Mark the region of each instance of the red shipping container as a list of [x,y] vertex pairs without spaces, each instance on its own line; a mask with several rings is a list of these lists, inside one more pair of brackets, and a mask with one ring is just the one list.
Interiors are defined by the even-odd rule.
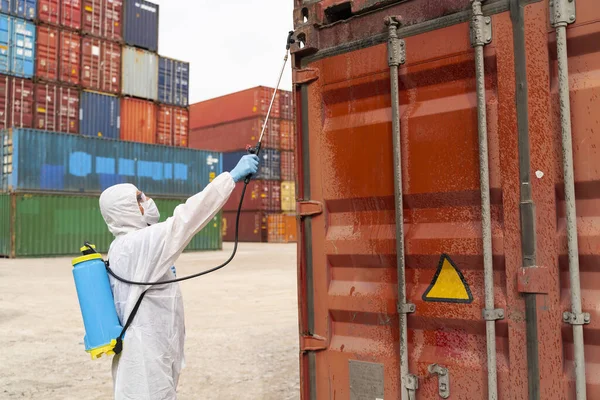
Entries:
[[153,102],[149,101],[132,98],[123,98],[121,101],[121,131],[120,136],[121,140],[128,141],[154,144],[156,142],[157,120],[157,107]]
[[81,82],[82,86],[86,89],[95,90],[107,93],[120,94],[121,72],[121,47],[119,44],[102,40],[97,38],[88,37],[84,37],[82,41],[81,52],[82,61]]
[[293,101],[292,92],[286,91],[281,91],[279,99],[280,99],[280,118],[285,119],[291,120],[294,118]]
[[86,34],[102,38],[113,41],[120,41],[122,38],[122,16],[123,12],[122,8],[123,0],[83,0],[83,26],[82,31]]
[[43,22],[50,24],[58,25],[60,20],[60,16],[61,0],[39,0],[37,5],[38,9],[38,19]]
[[77,30],[81,29],[81,19],[82,17],[81,0],[61,0],[61,25],[65,27]]
[[157,129],[157,138],[156,143],[166,145],[181,147],[188,147],[189,117],[189,111],[185,108],[162,105],[158,106]]
[[[273,94],[273,89],[260,86],[254,88],[220,97],[191,105],[190,110],[190,129],[212,126],[223,123],[235,121],[248,118],[266,116]],[[271,118],[279,118],[280,114],[279,94],[277,94],[271,113]]]
[[[259,180],[257,181],[252,181],[248,184],[242,207],[243,211],[281,211],[281,185],[280,181],[267,181]],[[226,211],[237,211],[243,189],[243,183],[239,183],[234,190],[228,201],[222,209]]]
[[[267,242],[268,238],[267,223],[267,216],[264,212],[256,211],[242,211],[240,215],[239,228],[239,235],[238,237],[240,242]],[[235,238],[236,222],[237,211],[224,211],[223,214],[222,228],[223,234],[223,241],[229,242],[233,242]]]
[[295,181],[295,152],[289,151],[281,151],[281,181]]
[[[254,118],[203,128],[194,129],[190,133],[190,147],[197,149],[205,149],[214,151],[227,152],[242,150],[246,149],[247,145],[255,145],[259,138],[264,122],[264,118]],[[262,148],[270,148],[279,149],[280,145],[280,120],[270,119],[266,129],[262,144]]]
[[69,31],[60,31],[60,67],[59,80],[62,82],[75,85],[80,82],[81,52],[81,38],[79,34]]
[[297,218],[295,215],[277,214],[268,215],[267,228],[268,226],[268,243],[292,243],[297,242]]
[[34,103],[33,99],[34,85],[32,81],[24,79],[11,77],[4,75],[0,75],[0,129],[4,129],[12,127],[29,128],[33,127],[33,109]]
[[60,36],[58,28],[47,26],[37,26],[36,51],[36,77],[43,80],[52,81],[57,81],[59,77],[59,64],[58,66],[59,52]]
[[56,84],[48,83],[38,83],[35,87],[35,119],[34,128],[38,129],[58,132],[75,133],[79,133],[79,91],[75,88],[60,86]]
[[296,144],[295,132],[294,125],[293,121],[287,120],[280,120],[280,146],[281,150],[295,150]]

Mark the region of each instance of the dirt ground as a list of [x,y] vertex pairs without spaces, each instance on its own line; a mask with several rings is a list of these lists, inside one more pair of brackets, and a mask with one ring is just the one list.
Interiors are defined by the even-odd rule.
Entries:
[[[182,284],[186,315],[186,365],[178,387],[179,399],[249,399],[282,400],[299,398],[297,306],[295,245],[253,244],[240,244],[237,258],[223,270],[203,278]],[[92,361],[84,351],[83,342],[84,331],[71,272],[70,258],[40,259],[0,260],[0,339],[3,347],[0,353],[0,399],[109,399],[113,395],[109,358]],[[176,265],[178,277],[216,265],[227,258],[232,245],[226,244],[224,252],[191,253],[183,255]]]

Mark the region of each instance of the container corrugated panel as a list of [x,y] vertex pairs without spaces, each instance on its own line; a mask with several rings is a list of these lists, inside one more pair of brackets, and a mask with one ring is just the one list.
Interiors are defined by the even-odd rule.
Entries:
[[295,181],[282,181],[281,184],[281,210],[285,212],[296,212],[296,200]]
[[295,243],[297,240],[297,219],[295,215],[279,214],[269,214],[267,223],[268,231],[268,243]]
[[133,47],[123,46],[122,94],[145,99],[158,100],[158,56],[154,53]]
[[37,13],[37,0],[11,0],[11,14],[12,14],[18,17],[30,20],[35,20]]
[[[247,186],[242,207],[243,211],[268,211],[272,212],[281,210],[281,187],[279,181],[253,180]],[[237,211],[244,186],[243,183],[238,183],[222,210],[229,211]]]
[[158,52],[159,20],[159,7],[157,4],[143,0],[125,1],[123,39],[129,45],[149,50],[153,52]]
[[35,61],[36,26],[31,22],[18,18],[9,17],[11,24],[9,51],[10,65],[10,73],[16,76],[30,78],[34,76]]
[[11,198],[10,194],[6,193],[0,193],[0,257],[7,257],[11,255],[11,211]]
[[117,43],[110,42],[96,38],[90,37],[85,37],[82,39],[81,56],[82,57],[81,82],[83,88],[113,94],[119,94],[121,89],[121,46]]
[[102,137],[112,139],[119,139],[120,135],[120,99],[116,96],[84,91],[81,94],[79,119],[80,117],[80,133],[87,136],[98,137]]
[[4,14],[0,14],[0,73],[6,74],[10,74],[10,57],[12,52],[11,47],[12,19],[8,16]]
[[121,125],[120,140],[152,144],[156,143],[157,119],[157,106],[153,102],[149,101],[132,98],[123,98],[121,101]]
[[[238,237],[240,242],[250,242],[265,243],[268,241],[267,214],[259,211],[242,211],[240,215],[239,228],[239,233]],[[222,229],[223,237],[223,241],[228,242],[233,242],[235,239],[236,219],[237,215],[237,211],[223,211]]]
[[61,6],[62,0],[38,0],[38,6],[37,4],[38,12],[38,21],[48,24],[57,25],[60,23],[60,18]]
[[186,62],[176,60],[160,56],[159,61],[158,90],[158,101],[166,104],[184,107],[189,106],[189,78],[190,64]]
[[189,117],[189,111],[185,108],[162,105],[158,105],[157,130],[157,134],[156,143],[158,144],[174,146],[187,147],[188,143]]
[[[262,117],[266,116],[273,94],[274,89],[261,86],[253,88],[190,105],[190,129],[201,128],[254,117]],[[279,119],[280,111],[279,92],[274,102],[270,117]]]
[[281,151],[281,179],[284,181],[295,181],[295,153],[291,151]]
[[[262,149],[259,156],[260,158],[259,172],[256,174],[255,179],[260,180],[280,180],[281,178],[280,172],[281,166],[281,159],[279,151],[272,149]],[[248,154],[247,151],[239,151],[237,152],[223,153],[223,167],[225,171],[231,171],[243,156]]]
[[[200,149],[209,149],[224,152],[229,152],[243,150],[249,145],[254,146],[259,139],[264,123],[264,117],[248,119],[201,128],[193,129],[190,133],[190,147]],[[262,148],[269,148],[278,149],[280,142],[280,121],[275,119],[269,119],[263,139]]]
[[82,7],[82,33],[112,41],[120,41],[122,38],[122,32],[123,0],[83,0]]
[[60,0],[61,4],[60,18],[60,22],[61,26],[71,29],[75,30],[79,30],[81,26],[82,15],[81,0]]
[[34,128],[42,130],[47,130],[56,132],[79,133],[79,112],[80,92],[76,88],[60,86],[56,84],[48,83],[37,83],[35,89],[35,113]]
[[295,132],[293,121],[285,120],[280,120],[280,138],[281,136],[280,142],[281,150],[295,150],[296,145],[296,141]]
[[[85,241],[95,244],[98,251],[107,252],[114,238],[107,228],[99,209],[99,200],[97,196],[34,194],[14,194],[16,208],[10,207],[0,210],[0,256],[4,247],[10,248],[4,244],[3,238],[7,230],[4,221],[6,213],[14,222],[14,239],[15,247],[12,256],[23,257],[54,256],[76,254]],[[222,247],[220,215],[218,215],[198,234],[192,240],[185,250],[217,250]],[[180,199],[156,199],[156,204],[161,216],[161,222],[173,215],[174,208],[186,200]],[[10,195],[0,195],[0,204],[4,204],[10,197]]]
[[78,85],[80,82],[81,60],[81,37],[79,34],[69,31],[62,30],[60,33],[60,56],[59,79],[62,83],[73,85]]
[[59,57],[60,36],[58,28],[43,25],[37,26],[36,55],[36,78],[49,81],[57,81],[59,77]]
[[5,85],[8,79],[9,96],[5,104],[5,110],[8,106],[8,125],[1,128],[19,127],[17,128],[32,128],[34,121],[34,84],[31,80],[12,77],[0,76]]
[[10,1],[12,0],[0,0],[0,13],[6,14],[10,14]]
[[203,189],[213,178],[222,172],[221,153],[192,150],[182,148],[143,144],[26,129],[15,129],[10,131],[3,131],[4,139],[7,135],[12,139],[13,155],[10,173],[2,175],[2,191],[49,191],[98,193],[110,186],[120,183],[132,183],[148,194],[175,197],[192,195]]
[[283,119],[291,120],[294,118],[293,101],[293,96],[291,92],[282,90],[280,93],[280,117]]

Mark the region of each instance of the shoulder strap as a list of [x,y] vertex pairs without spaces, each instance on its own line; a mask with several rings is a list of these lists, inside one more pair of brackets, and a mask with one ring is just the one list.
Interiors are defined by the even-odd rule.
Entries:
[[140,296],[137,301],[126,322],[118,338],[117,337],[117,342],[113,350],[117,354],[121,354],[123,347],[123,338],[128,328],[131,324],[134,318],[138,311],[144,297],[148,290],[145,290]]

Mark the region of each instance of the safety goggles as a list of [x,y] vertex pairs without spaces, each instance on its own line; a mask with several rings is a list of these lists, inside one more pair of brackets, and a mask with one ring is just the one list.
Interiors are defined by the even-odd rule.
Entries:
[[146,201],[146,197],[144,193],[143,192],[139,194],[137,194],[136,198],[138,202],[138,203],[142,203]]

